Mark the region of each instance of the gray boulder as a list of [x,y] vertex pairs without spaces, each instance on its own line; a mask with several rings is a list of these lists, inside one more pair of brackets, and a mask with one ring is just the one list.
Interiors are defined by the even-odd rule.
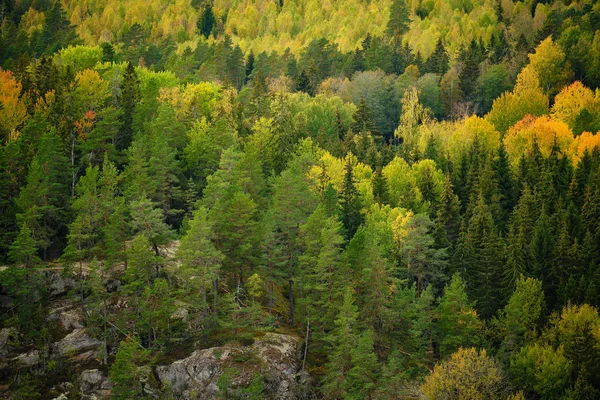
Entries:
[[59,272],[50,272],[48,278],[48,288],[51,296],[58,296],[66,294],[67,292],[75,286],[75,280],[71,278],[67,278],[62,276]]
[[75,306],[71,304],[71,305],[64,306],[50,311],[48,316],[48,320],[56,321],[63,330],[68,331],[73,331],[74,329],[78,329],[83,328],[83,319],[80,310]]
[[0,358],[6,357],[14,351],[14,349],[11,345],[11,341],[17,339],[17,332],[15,328],[5,328],[0,330]]
[[83,371],[79,376],[78,379],[79,388],[83,398],[106,398],[110,397],[112,386],[109,380],[104,374],[103,372],[97,369]]
[[40,353],[38,350],[34,350],[27,353],[23,353],[12,359],[17,365],[24,367],[31,367],[36,365],[40,363]]
[[[226,346],[195,351],[187,358],[176,361],[169,365],[155,367],[155,373],[161,384],[170,389],[175,395],[185,399],[216,399],[219,395],[219,378],[228,379],[227,385],[233,393],[237,388],[248,387],[256,376],[268,377],[268,383],[263,394],[265,398],[280,399],[296,399],[295,391],[297,386],[298,366],[296,356],[299,339],[293,336],[271,333],[267,333],[251,346],[244,347],[234,346]],[[227,376],[223,376],[224,371],[228,371]]]
[[90,352],[90,354],[94,354],[101,344],[101,342],[87,335],[85,329],[76,329],[61,340],[53,344],[53,357],[71,357]]

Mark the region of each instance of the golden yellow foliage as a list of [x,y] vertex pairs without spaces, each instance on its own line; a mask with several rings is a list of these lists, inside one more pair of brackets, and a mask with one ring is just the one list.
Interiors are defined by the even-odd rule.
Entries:
[[593,135],[592,133],[588,132],[583,132],[582,134],[576,137],[573,141],[569,150],[569,154],[570,154],[574,163],[578,162],[584,154],[586,149],[590,152],[596,147],[600,147],[600,134]]
[[[0,136],[4,140],[24,121],[27,115],[26,106],[19,97],[22,87],[20,82],[13,78],[11,72],[0,69],[0,103],[2,106],[0,109]],[[13,133],[12,138],[17,136]]]
[[577,81],[572,84],[564,88],[555,98],[555,103],[552,108],[552,117],[566,123],[573,129],[577,117],[582,110],[586,108],[590,111],[597,108],[598,106],[596,99],[592,90],[586,87],[581,82]]
[[547,116],[536,118],[528,116],[511,128],[504,138],[504,143],[513,167],[516,167],[517,162],[522,155],[527,154],[532,148],[536,141],[542,154],[547,157],[550,153],[555,141],[561,151],[568,154],[574,139],[573,135],[570,129],[564,122],[555,120]]

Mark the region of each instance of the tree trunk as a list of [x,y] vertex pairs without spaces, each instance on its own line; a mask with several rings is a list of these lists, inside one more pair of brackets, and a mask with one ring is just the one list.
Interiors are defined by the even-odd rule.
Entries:
[[308,347],[308,343],[310,328],[310,319],[311,318],[307,317],[307,326],[306,333],[305,344],[303,360],[302,366],[302,370],[303,372],[305,368],[305,364],[307,356]]
[[289,306],[289,325],[293,325],[294,323],[294,304],[293,285],[293,281],[292,279],[288,279],[288,288],[289,294],[288,292]]

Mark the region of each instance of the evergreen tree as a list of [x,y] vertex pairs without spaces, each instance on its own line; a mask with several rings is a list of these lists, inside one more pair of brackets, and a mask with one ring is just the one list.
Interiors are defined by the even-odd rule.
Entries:
[[304,294],[303,305],[315,338],[319,339],[324,332],[330,331],[341,300],[341,287],[342,265],[340,261],[341,249],[344,240],[341,233],[342,229],[341,224],[335,217],[327,217],[326,210],[323,206],[319,206],[301,227],[299,239],[305,252],[298,259],[299,266],[302,270],[302,290]]
[[216,250],[211,240],[212,238],[211,226],[207,218],[208,214],[206,209],[202,207],[195,211],[185,236],[181,239],[177,254],[182,259],[182,268],[190,270],[189,275],[197,279],[199,288],[202,295],[202,306],[206,311],[208,307],[207,296],[207,288],[213,286],[213,284],[218,278],[218,271],[221,263],[224,257],[222,253]]
[[512,211],[516,204],[516,193],[514,180],[508,158],[508,155],[502,142],[497,153],[497,155],[492,164],[495,179],[497,183],[500,196],[500,200],[501,214],[498,219],[499,223],[498,227],[500,233],[505,233],[507,229],[507,222]]
[[424,67],[424,72],[434,73],[438,74],[442,76],[448,71],[449,67],[449,57],[447,52],[444,46],[441,38],[439,38],[434,51],[430,57],[427,60]]
[[302,70],[298,76],[295,82],[295,90],[299,92],[303,92],[308,94],[310,95],[314,95],[314,89],[305,70]]
[[351,161],[347,160],[345,167],[345,175],[340,200],[342,216],[342,220],[346,233],[346,238],[351,239],[352,238],[363,221],[362,210],[362,203],[360,194],[356,188],[353,175],[353,167]]
[[197,23],[198,31],[199,29],[200,34],[207,38],[210,36],[216,24],[216,19],[213,10],[211,2],[206,2],[202,11],[202,13]]
[[115,142],[115,148],[121,151],[127,149],[131,144],[133,138],[134,130],[133,121],[137,103],[141,100],[140,83],[139,79],[131,61],[129,61],[126,67],[120,86],[120,92],[118,98],[119,102],[119,106],[122,111],[120,119],[121,124]]
[[370,397],[376,386],[376,380],[378,368],[378,362],[377,357],[374,352],[374,334],[372,330],[367,330],[358,336],[355,347],[350,352],[352,366],[348,372],[346,377],[347,393],[343,398],[350,399],[364,399]]
[[481,324],[471,303],[469,303],[465,289],[465,285],[459,274],[455,274],[444,290],[444,294],[440,299],[437,308],[438,322],[437,329],[439,348],[441,358],[445,358],[453,353],[461,347],[478,346],[479,340]]
[[281,283],[287,284],[287,291],[289,307],[288,321],[291,326],[294,322],[295,307],[294,282],[299,274],[298,267],[298,258],[301,253],[301,249],[299,241],[300,228],[314,211],[317,205],[314,193],[309,189],[304,178],[309,164],[302,156],[297,156],[291,163],[291,165],[278,176],[274,180],[272,188],[271,203],[264,222],[269,232],[268,244],[271,254],[272,268],[277,270],[280,275]]
[[244,83],[247,84],[249,80],[251,75],[253,74],[254,68],[255,58],[254,54],[252,50],[251,49],[246,59],[245,66],[245,78]]
[[134,337],[129,337],[125,340],[120,342],[119,348],[115,357],[115,360],[110,369],[109,377],[113,386],[111,397],[120,400],[125,400],[133,398],[142,398],[145,396],[144,387],[144,370],[140,367],[148,365],[150,352],[142,348],[138,339]]
[[23,224],[18,235],[10,248],[8,254],[8,258],[13,262],[17,264],[23,264],[27,268],[33,267],[41,261],[37,254],[37,249],[35,241],[32,236],[31,231],[26,224]]
[[343,303],[334,322],[335,326],[328,339],[331,347],[331,351],[329,351],[325,367],[326,371],[324,376],[323,389],[326,394],[334,398],[345,397],[349,394],[347,376],[352,367],[352,352],[357,343],[356,331],[357,327],[358,309],[354,302],[351,288],[346,288]]
[[475,88],[475,83],[479,75],[480,54],[480,50],[477,42],[473,39],[468,47],[464,48],[461,52],[459,58],[462,65],[459,75],[459,87],[464,99],[470,100]]
[[409,10],[405,0],[394,0],[390,8],[390,17],[388,23],[386,32],[388,36],[393,37],[399,42],[402,35],[408,30],[409,26]]
[[512,354],[516,353],[525,343],[530,341],[536,337],[539,331],[545,305],[544,296],[541,281],[531,278],[526,278],[521,276],[517,282],[515,290],[504,309],[499,313],[499,317],[493,323],[498,332],[499,337],[501,341],[501,352],[508,357]]
[[110,42],[105,42],[101,44],[102,54],[102,62],[107,62],[111,63],[115,61],[115,52],[114,48]]
[[[161,210],[155,208],[150,200],[144,195],[138,200],[130,202],[131,226],[133,231],[147,238],[154,251],[156,257],[160,257],[160,252],[159,247],[166,245],[172,236],[172,232],[168,225],[164,222],[164,218]],[[156,267],[156,277],[159,273],[159,265],[157,262]]]
[[453,251],[459,234],[460,226],[460,203],[456,194],[454,194],[451,179],[447,175],[444,186],[444,190],[442,193],[436,214],[435,225],[435,231],[434,235],[437,248],[449,248],[449,251]]
[[494,313],[499,305],[499,289],[497,283],[500,279],[503,262],[503,245],[501,239],[497,233],[490,210],[485,201],[482,194],[480,194],[467,228],[461,244],[464,252],[462,260],[459,264],[460,270],[468,277],[467,286],[471,295],[477,302],[477,307],[483,318],[490,318]]

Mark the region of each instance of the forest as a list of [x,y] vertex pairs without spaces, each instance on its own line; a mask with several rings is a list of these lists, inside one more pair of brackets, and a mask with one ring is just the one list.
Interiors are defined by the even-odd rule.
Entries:
[[265,399],[592,400],[600,398],[600,121],[600,2],[593,0],[0,0],[0,399]]

